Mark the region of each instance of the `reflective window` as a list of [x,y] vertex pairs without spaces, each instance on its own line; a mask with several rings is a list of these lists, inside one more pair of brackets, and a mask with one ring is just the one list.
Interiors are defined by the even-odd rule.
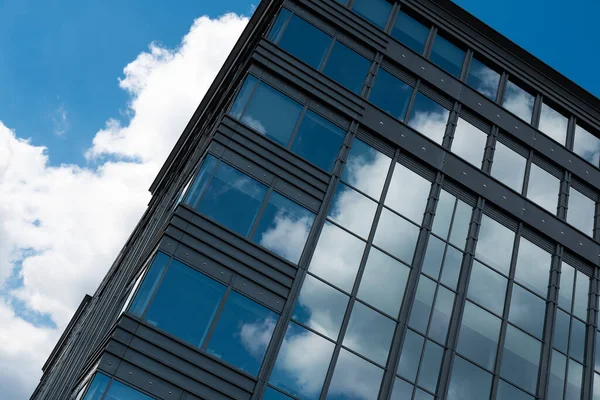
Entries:
[[430,60],[444,70],[457,78],[460,76],[465,55],[464,51],[441,36],[437,35],[432,48],[430,56]]
[[430,98],[419,92],[416,96],[414,102],[408,121],[408,125],[437,143],[441,144],[444,136],[449,115],[449,111],[445,108]]
[[515,279],[521,284],[544,298],[547,296],[550,271],[551,257],[549,253],[525,239],[521,237],[518,252]]
[[87,390],[84,400],[101,400],[104,393],[110,381],[109,377],[101,373],[97,372]]
[[393,391],[392,390],[391,400],[403,400],[411,398],[414,389],[413,385],[400,378],[396,378],[394,382]]
[[409,102],[413,91],[413,87],[399,79],[380,67],[368,99],[374,104],[398,119],[402,121],[404,120]]
[[152,264],[142,282],[141,286],[129,308],[129,312],[137,316],[141,316],[143,312],[146,308],[151,297],[155,290],[164,271],[171,258],[162,252],[158,252],[155,257]]
[[422,54],[424,49],[425,45],[430,29],[402,11],[399,11],[391,34],[392,36],[417,53]]
[[502,380],[499,380],[499,382],[496,396],[496,400],[534,400],[534,398],[521,390]]
[[449,400],[475,400],[488,399],[490,395],[492,380],[492,375],[471,363],[459,357],[455,357],[452,369],[447,398]]
[[554,215],[557,213],[558,197],[560,186],[560,180],[553,175],[543,169],[532,163],[530,172],[527,197]]
[[237,96],[235,101],[230,110],[229,113],[233,118],[238,119],[241,117],[257,85],[258,79],[252,75],[247,75],[247,76]]
[[502,315],[507,287],[507,279],[491,269],[474,260],[471,272],[467,294],[468,298],[480,304],[498,315]]
[[[328,218],[364,238],[368,237],[376,211],[377,205],[376,203],[343,183],[339,183],[328,213]],[[359,210],[360,212],[354,211]]]
[[434,236],[430,236],[423,266],[422,272],[436,280],[439,280],[452,289],[456,291],[463,255],[463,253],[451,246],[447,246],[445,243]]
[[340,352],[326,398],[338,400],[371,399],[376,399],[377,397],[383,376],[383,370],[376,366],[342,348]]
[[[436,210],[436,213],[433,225],[433,232],[437,235],[453,244],[463,250],[465,245],[469,227],[472,211],[473,208],[442,189]],[[452,226],[452,230],[450,232],[450,226]]]
[[291,397],[287,396],[280,392],[268,386],[262,398],[264,400],[293,400]]
[[[293,14],[278,43],[280,47],[309,65],[316,69],[320,69],[327,51],[333,38],[311,24]],[[311,46],[306,46],[306,43],[311,43]]]
[[374,244],[380,247],[394,256],[407,263],[411,263],[416,244],[418,238],[419,228],[415,225],[387,209],[383,209],[377,228],[374,239]]
[[535,339],[508,324],[505,338],[500,375],[504,378],[527,391],[534,393],[536,388],[541,350],[541,343]]
[[542,338],[546,304],[544,300],[516,284],[513,287],[509,315],[509,321],[519,327],[538,338]]
[[352,10],[356,13],[380,28],[384,29],[389,15],[393,6],[385,0],[355,0],[352,6]]
[[419,332],[445,345],[449,322],[452,312],[455,296],[453,292],[442,286],[437,285],[434,281],[422,275],[419,280],[414,302],[409,321],[409,326]]
[[376,150],[359,139],[355,139],[353,143],[341,177],[343,181],[349,184],[372,197],[379,200],[391,163],[391,159],[387,156]]
[[521,194],[522,191],[524,175],[526,167],[526,158],[517,153],[498,141],[496,143],[491,170],[491,175],[512,189]]
[[360,94],[365,80],[371,66],[371,61],[351,49],[337,40],[334,44],[323,71],[323,73],[355,93]]
[[535,97],[509,80],[507,84],[503,102],[503,106],[520,118],[529,123],[531,122],[533,112],[534,98]]
[[467,84],[491,100],[495,102],[500,79],[500,74],[475,58],[473,56],[469,69],[467,80]]
[[600,158],[600,139],[579,125],[576,125],[574,137],[574,142],[573,151],[588,162],[597,167],[599,166]]
[[276,44],[279,40],[287,22],[291,14],[289,10],[283,7],[280,11],[278,16],[275,22],[271,28],[267,38]]
[[567,222],[571,224],[589,236],[593,238],[595,209],[595,202],[583,194],[572,187],[571,186],[569,194],[567,217]]
[[353,308],[346,333],[343,341],[343,345],[376,362],[381,365],[385,365],[390,347],[395,326],[395,322],[388,318],[357,301]]
[[431,186],[431,182],[427,180],[400,164],[396,164],[385,200],[384,204],[390,208],[407,217],[417,224],[421,224]]
[[459,335],[457,350],[460,354],[482,366],[493,371],[500,332],[501,320],[479,307],[470,302],[466,302]]
[[451,151],[461,157],[478,168],[481,168],[484,153],[487,141],[487,133],[482,131],[463,119],[459,118],[454,134]]
[[504,274],[508,276],[515,234],[510,230],[499,223],[484,215],[481,224],[477,243],[475,256],[480,260]]
[[107,393],[104,398],[104,400],[153,400],[152,397],[146,395],[133,388],[113,379],[113,381]]
[[279,351],[275,365],[270,377],[269,383],[290,393],[302,400],[315,400],[319,398],[325,377],[334,349],[334,344],[316,334],[309,331],[291,322],[287,329],[283,343]]
[[568,118],[556,111],[545,103],[542,103],[539,125],[539,130],[541,131],[556,141],[563,145],[565,144],[568,124]]
[[[406,334],[401,351],[401,355],[397,371],[399,376],[411,382],[415,383],[420,387],[432,393],[435,393],[443,355],[443,348],[431,341],[425,339],[420,335],[409,329]],[[394,389],[394,393],[404,392],[410,398],[413,391],[413,385],[399,383],[399,387]]]

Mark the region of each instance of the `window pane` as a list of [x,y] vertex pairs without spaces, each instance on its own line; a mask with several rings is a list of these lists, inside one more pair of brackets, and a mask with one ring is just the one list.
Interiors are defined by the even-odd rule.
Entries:
[[397,371],[397,374],[407,379],[412,382],[416,382],[417,373],[420,362],[425,340],[422,336],[408,329],[402,346],[401,355]]
[[286,146],[301,114],[303,106],[299,103],[271,87],[261,82],[256,89],[248,106],[242,115],[241,122],[242,122],[255,130],[281,145]]
[[500,142],[496,142],[491,172],[492,176],[517,192],[522,193],[523,181],[526,165],[526,159]]
[[546,306],[545,301],[528,291],[515,284],[513,287],[509,315],[509,321],[540,339],[542,337]]
[[240,118],[248,101],[250,98],[257,83],[258,83],[258,79],[252,75],[247,75],[244,83],[238,94],[236,99],[229,112],[229,113],[233,118],[238,119]]
[[560,284],[558,304],[570,313],[572,310],[572,305],[573,291],[575,283],[575,269],[562,261],[561,265]]
[[434,397],[432,396],[428,393],[422,390],[417,388],[415,392],[415,394],[413,400],[434,400]]
[[446,255],[444,261],[444,265],[440,281],[452,289],[456,290],[457,285],[461,268],[463,253],[451,246],[447,246]]
[[589,236],[593,238],[595,209],[595,202],[588,197],[571,187],[569,195],[567,217],[567,222],[571,224]]
[[278,315],[253,301],[231,290],[207,347],[208,352],[241,369],[254,376],[258,373],[278,319]]
[[497,391],[496,400],[534,400],[534,397],[533,397],[511,385],[501,380],[499,380],[498,390]]
[[400,378],[395,378],[395,382],[393,388],[391,396],[391,400],[405,400],[411,398],[413,392],[414,386]]
[[433,300],[435,295],[436,283],[430,279],[422,275],[421,274],[419,281],[409,321],[409,326],[423,334],[426,334],[430,315],[433,304]]
[[308,110],[301,123],[290,150],[328,172],[331,172],[336,160],[346,132],[312,111]]
[[493,370],[495,361],[500,331],[501,320],[491,314],[469,302],[466,302],[463,317],[461,323],[457,349],[462,355],[471,360],[488,369]]
[[384,208],[381,215],[374,238],[374,244],[405,262],[411,264],[416,243],[418,238],[419,228],[388,210]]
[[152,398],[118,381],[113,380],[108,392],[104,398],[104,400],[153,400]]
[[392,7],[391,4],[384,0],[355,0],[351,9],[356,13],[380,28],[384,29],[385,26]]
[[418,384],[422,387],[432,392],[435,392],[439,375],[444,349],[440,346],[430,341],[426,341],[421,368],[419,372]]
[[476,400],[489,399],[492,381],[492,375],[471,363],[466,361],[459,357],[455,357],[452,369],[447,398],[449,400]]
[[408,125],[437,143],[441,144],[444,136],[449,115],[449,111],[420,92],[415,97],[413,108],[409,117]]
[[556,215],[557,209],[558,197],[560,186],[560,180],[536,165],[532,163],[531,167],[527,197],[554,215]]
[[539,362],[541,347],[541,343],[528,335],[513,327],[508,324],[506,334],[502,359],[502,364],[500,373],[502,377],[530,392],[535,392],[538,373]]
[[586,275],[579,271],[577,271],[576,274],[577,278],[576,282],[575,297],[575,303],[573,309],[573,314],[578,317],[583,321],[587,320],[588,297],[590,286],[590,279]]
[[514,232],[513,232],[499,223],[484,215],[482,218],[476,249],[476,257],[508,276],[514,239]]
[[479,61],[475,58],[472,58],[467,79],[467,84],[494,102],[496,96],[500,79],[500,74]]
[[555,348],[565,353],[568,351],[568,346],[570,326],[571,317],[562,310],[558,309],[557,312],[554,328],[553,345]]
[[244,236],[248,236],[257,216],[267,192],[267,187],[245,174],[222,162],[218,166],[197,208],[199,212]]
[[342,348],[340,352],[330,386],[327,395],[327,399],[341,400],[370,399],[376,399],[378,394],[383,374],[383,370]]
[[475,260],[473,263],[468,289],[468,298],[480,304],[499,315],[502,315],[507,287],[507,279]]
[[395,24],[391,33],[393,37],[417,53],[422,54],[425,46],[425,43],[429,34],[430,29],[403,12],[399,11],[397,15]]
[[435,39],[430,56],[430,60],[444,70],[454,76],[458,78],[460,75],[462,68],[465,52],[444,38],[438,35]]
[[408,267],[383,253],[375,248],[371,248],[365,267],[360,284],[357,296],[362,300],[383,311],[394,317],[397,317],[401,306],[410,269]]
[[584,355],[585,341],[585,330],[586,328],[584,323],[576,319],[572,319],[571,324],[571,329],[569,349],[569,355],[579,361],[583,362]]
[[341,179],[374,198],[379,200],[388,173],[391,162],[390,158],[360,140],[354,139]]
[[334,197],[328,213],[328,217],[340,225],[361,236],[367,238],[371,229],[377,206],[375,202],[346,185],[339,183]]
[[253,241],[294,263],[298,263],[316,215],[294,202],[275,192],[272,192],[253,237]]
[[374,104],[398,119],[402,121],[404,120],[408,104],[414,88],[383,69],[380,68],[368,99]]
[[468,235],[469,226],[472,214],[472,207],[460,200],[457,200],[457,204],[455,213],[452,225],[452,230],[448,241],[461,249],[464,249],[466,243],[466,239]]
[[343,345],[380,364],[385,365],[390,347],[395,326],[394,321],[373,310],[359,302],[356,302],[353,308],[346,333],[343,341]]
[[330,223],[326,222],[321,233],[316,249],[309,267],[309,271],[344,290],[350,292],[354,283],[364,249],[365,244],[362,241]]
[[303,400],[318,400],[334,348],[334,344],[319,336],[299,326],[292,322],[288,327],[273,370],[268,382]]
[[582,390],[583,369],[582,365],[574,361],[569,359],[568,364],[568,370],[567,383],[565,395],[565,399],[580,399]]
[[297,302],[293,311],[292,318],[297,321],[306,325],[316,331],[325,335],[334,340],[337,339],[348,301],[348,296],[311,276],[307,275],[302,285],[301,291]]
[[[596,344],[595,349],[595,369],[596,371],[600,371],[600,346]],[[600,331],[597,331],[596,334],[596,342],[597,344],[600,343]],[[598,387],[597,388],[600,392],[600,387]]]
[[262,400],[293,400],[293,399],[276,390],[269,387],[268,386],[262,398]]
[[93,380],[88,389],[84,398],[84,400],[101,400],[111,378],[99,372],[95,374],[95,375]]
[[146,313],[145,318],[150,324],[164,330],[185,341],[200,348],[225,291],[226,287],[201,273],[177,261],[173,260],[162,281]]
[[421,224],[431,186],[431,182],[400,164],[396,164],[395,168],[385,200],[384,204],[410,219],[417,224]]
[[559,143],[563,145],[565,144],[567,131],[568,119],[560,113],[556,111],[546,104],[542,102],[539,126],[539,130]]
[[440,197],[437,203],[432,231],[439,236],[446,240],[448,239],[448,235],[457,199],[452,195],[442,189],[440,195]]
[[533,96],[510,81],[507,81],[506,92],[504,96],[503,106],[517,116],[529,123],[531,122],[534,102],[534,96]]
[[441,286],[439,286],[434,308],[430,324],[429,337],[441,343],[445,343],[449,324],[453,308],[455,296],[453,292]]
[[599,166],[600,154],[600,139],[585,129],[578,125],[576,125],[574,139],[573,151],[580,156],[595,166]]
[[550,376],[549,380],[548,395],[548,400],[563,400],[563,394],[565,381],[566,367],[566,362],[567,360],[565,356],[554,350],[553,349],[552,354]]
[[[326,75],[357,94],[360,94],[366,77],[369,71],[371,65],[371,61],[352,50],[348,47],[337,41],[334,44],[323,72]],[[305,38],[302,38],[303,45],[310,48],[306,44]]]
[[198,173],[194,179],[193,185],[186,195],[185,204],[186,204],[193,208],[197,208],[197,204],[201,197],[216,167],[219,162],[216,158],[209,154],[207,154],[205,159]]
[[516,266],[515,279],[524,286],[535,292],[544,298],[547,296],[551,262],[551,254],[523,238],[521,238],[517,257]]
[[600,400],[600,375],[598,374],[594,374],[593,393],[593,400]]
[[[290,20],[279,42],[280,47],[309,65],[316,69],[319,69],[332,40],[332,37],[328,35],[303,19],[293,15]],[[312,44],[308,47],[306,43]]]
[[158,252],[153,261],[136,296],[131,305],[129,311],[136,316],[141,316],[146,308],[150,299],[156,288],[163,273],[163,272],[171,258],[162,252]]
[[444,253],[445,248],[446,244],[435,236],[430,235],[425,256],[423,263],[422,272],[437,280],[439,279]]
[[279,40],[280,36],[285,25],[291,13],[288,9],[282,8],[279,13],[279,14],[268,35],[268,40],[269,40],[275,43]]

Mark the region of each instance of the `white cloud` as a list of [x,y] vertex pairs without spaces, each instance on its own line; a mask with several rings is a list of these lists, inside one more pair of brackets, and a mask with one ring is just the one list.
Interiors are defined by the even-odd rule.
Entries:
[[[148,187],[206,91],[247,22],[247,18],[229,14],[218,19],[198,18],[178,48],[173,50],[151,44],[149,52],[142,53],[124,69],[124,76],[118,83],[130,96],[127,114],[132,118],[125,123],[110,119],[96,135],[85,156],[98,162],[94,168],[66,165],[52,167],[48,165],[47,149],[32,145],[0,122],[0,293],[5,293],[0,301],[0,387],[11,389],[10,399],[28,398],[38,381],[42,365],[84,294],[93,292],[149,202]],[[11,309],[8,301],[10,297],[21,299],[31,310],[50,315],[59,329],[37,327],[19,318]],[[6,286],[7,279],[17,271],[24,284],[16,289]],[[22,260],[22,269],[16,271],[15,262]]]

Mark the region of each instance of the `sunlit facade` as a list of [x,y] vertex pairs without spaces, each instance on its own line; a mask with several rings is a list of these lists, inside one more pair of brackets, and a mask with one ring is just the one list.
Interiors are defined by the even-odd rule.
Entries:
[[45,374],[32,399],[124,400],[128,399],[351,400],[483,400],[600,400],[600,327],[598,319],[600,248],[598,193],[600,186],[600,101],[448,1],[403,0],[395,3],[382,0],[264,0],[152,186],[153,202],[94,297],[87,297],[44,367]]

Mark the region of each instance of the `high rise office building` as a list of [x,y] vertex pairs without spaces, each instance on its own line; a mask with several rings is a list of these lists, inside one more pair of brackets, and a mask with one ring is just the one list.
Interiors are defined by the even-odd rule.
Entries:
[[282,400],[287,399],[450,399],[455,400],[600,399],[600,326],[598,322],[600,243],[598,196],[600,189],[600,101],[454,4],[444,0],[263,0],[151,187],[152,202],[94,296],[86,297],[44,366],[44,376],[31,399],[186,399]]

